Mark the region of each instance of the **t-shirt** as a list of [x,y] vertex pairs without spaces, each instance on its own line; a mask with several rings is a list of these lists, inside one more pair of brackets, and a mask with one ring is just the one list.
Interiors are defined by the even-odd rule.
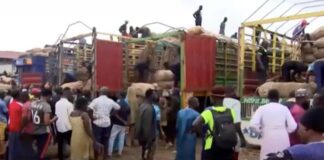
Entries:
[[223,106],[229,109],[231,109],[235,111],[235,119],[234,123],[238,123],[241,122],[241,104],[239,100],[232,98],[224,98],[223,102]]
[[44,124],[44,117],[45,113],[47,113],[51,114],[52,111],[50,106],[46,101],[42,100],[38,100],[33,102],[32,102],[31,106],[31,110],[33,125],[33,134],[36,135],[42,134],[49,133],[49,126]]
[[[203,118],[206,125],[208,125],[208,126],[212,131],[214,128],[214,120],[213,115],[211,111],[211,109],[212,109],[218,112],[225,112],[227,108],[223,107],[213,107],[209,109],[207,109],[201,113],[201,117]],[[212,145],[213,137],[211,136],[206,136],[205,139],[205,143],[204,150],[208,150],[211,149]],[[236,121],[235,119],[236,115],[235,117],[235,111],[231,109],[231,112],[234,122]],[[208,134],[210,134],[208,130],[207,133]]]
[[[128,119],[130,112],[130,108],[127,102],[123,99],[124,100],[119,100],[118,103],[120,107],[120,110],[117,111],[117,115],[122,119],[127,122],[128,120]],[[111,118],[112,124],[123,126],[127,125],[125,124],[115,116],[112,116]]]
[[11,100],[13,101],[9,104],[9,131],[12,132],[19,132],[21,127],[22,113],[22,105],[15,100]]
[[72,103],[67,100],[69,99],[63,98],[62,98],[56,103],[55,108],[55,113],[58,118],[56,122],[56,126],[58,131],[61,133],[63,133],[71,130],[72,128],[69,118],[72,111],[73,111],[74,107]]

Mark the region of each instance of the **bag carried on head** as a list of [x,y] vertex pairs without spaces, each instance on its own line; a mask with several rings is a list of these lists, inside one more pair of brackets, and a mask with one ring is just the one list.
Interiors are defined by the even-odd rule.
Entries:
[[214,127],[212,131],[209,127],[209,131],[210,131],[212,138],[213,136],[213,144],[216,148],[229,149],[234,148],[238,142],[237,137],[236,131],[233,118],[230,109],[225,109],[227,110],[223,112],[219,112],[213,109],[210,110],[213,116],[214,122]]

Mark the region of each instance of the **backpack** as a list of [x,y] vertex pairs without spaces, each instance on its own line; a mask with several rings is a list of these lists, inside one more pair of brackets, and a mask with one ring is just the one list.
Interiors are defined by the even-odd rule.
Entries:
[[212,130],[209,128],[210,133],[213,138],[213,146],[217,147],[215,148],[230,149],[234,147],[235,147],[238,141],[236,132],[237,133],[236,129],[234,125],[234,121],[230,109],[226,109],[225,112],[219,112],[212,109],[210,110],[211,112],[213,117],[214,123],[214,127]]

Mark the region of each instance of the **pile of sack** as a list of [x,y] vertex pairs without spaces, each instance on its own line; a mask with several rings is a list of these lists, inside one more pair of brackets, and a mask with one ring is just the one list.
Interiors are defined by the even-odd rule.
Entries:
[[307,41],[302,43],[301,52],[301,54],[303,62],[307,63],[311,63],[317,59],[321,59],[324,58],[324,26],[320,27],[316,30],[310,34],[310,40]]
[[157,82],[157,86],[159,87],[159,89],[165,90],[172,89],[174,86],[174,75],[172,71],[170,70],[157,70],[154,75],[154,80],[156,84]]

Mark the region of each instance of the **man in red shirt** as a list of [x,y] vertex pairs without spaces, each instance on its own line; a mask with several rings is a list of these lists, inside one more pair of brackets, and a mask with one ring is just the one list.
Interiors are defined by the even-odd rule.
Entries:
[[8,127],[9,131],[9,140],[8,138],[9,145],[9,149],[8,154],[9,160],[16,160],[23,159],[23,156],[22,158],[20,153],[21,149],[21,145],[19,137],[20,137],[20,133],[22,116],[22,104],[18,102],[19,95],[19,91],[17,90],[13,90],[11,93],[12,98],[13,98],[11,103],[10,103],[8,108],[9,114],[9,123]]

